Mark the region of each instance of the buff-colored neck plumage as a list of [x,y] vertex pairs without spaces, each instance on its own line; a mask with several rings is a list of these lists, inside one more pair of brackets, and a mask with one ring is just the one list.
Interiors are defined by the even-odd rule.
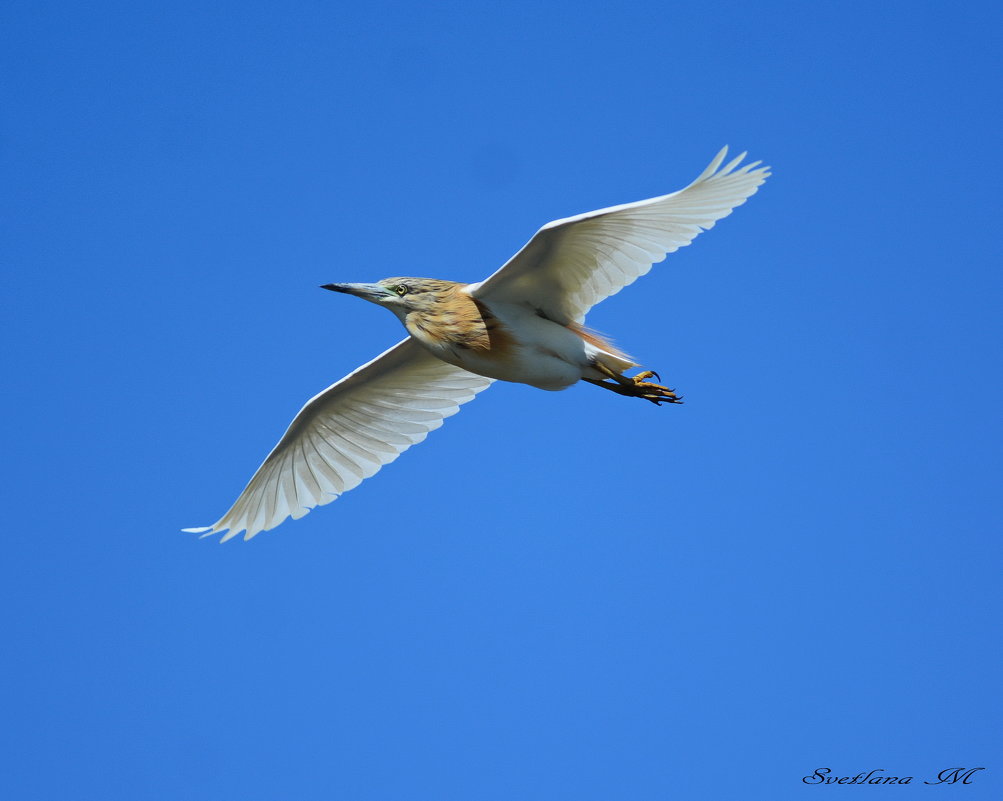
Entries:
[[428,279],[400,278],[387,280],[381,283],[393,283],[408,285],[409,290],[404,299],[406,308],[400,316],[410,334],[432,348],[466,349],[478,351],[491,351],[498,357],[511,345],[510,339],[496,318],[484,304],[475,300],[462,290],[467,284],[441,280]]

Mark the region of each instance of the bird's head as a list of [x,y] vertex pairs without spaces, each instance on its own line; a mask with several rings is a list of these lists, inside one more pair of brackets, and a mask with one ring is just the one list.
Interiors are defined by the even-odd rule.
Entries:
[[403,321],[410,312],[426,313],[434,311],[438,305],[447,302],[462,284],[449,281],[423,278],[397,277],[384,279],[375,283],[333,283],[322,285],[324,289],[353,295],[388,308]]

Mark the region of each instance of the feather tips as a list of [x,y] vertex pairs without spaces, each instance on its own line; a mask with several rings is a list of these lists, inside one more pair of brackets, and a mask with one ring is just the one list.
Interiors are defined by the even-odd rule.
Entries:
[[299,518],[316,506],[327,504],[397,458],[405,450],[422,439],[493,381],[437,360],[410,337],[308,401],[226,514],[211,526],[183,530],[205,536],[224,532],[223,542],[245,531],[245,540],[264,530],[272,529],[288,517]]

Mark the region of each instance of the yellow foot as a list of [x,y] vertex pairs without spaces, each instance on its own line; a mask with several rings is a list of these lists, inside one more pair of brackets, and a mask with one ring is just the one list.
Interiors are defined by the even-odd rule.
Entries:
[[673,389],[645,380],[652,377],[661,378],[653,371],[644,371],[631,378],[615,372],[600,362],[594,362],[592,366],[601,374],[605,375],[611,381],[587,378],[582,379],[589,383],[599,386],[622,395],[643,398],[659,405],[663,403],[671,403],[682,404],[682,400]]
[[672,389],[659,384],[649,382],[645,380],[652,377],[660,379],[658,373],[648,370],[629,378],[637,392],[637,396],[648,400],[658,405],[664,402],[681,404],[683,402],[680,396]]

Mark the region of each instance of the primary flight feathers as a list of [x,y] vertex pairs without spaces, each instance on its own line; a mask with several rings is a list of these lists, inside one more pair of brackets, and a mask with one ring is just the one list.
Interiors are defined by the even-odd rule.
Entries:
[[[183,530],[206,535],[225,532],[223,542],[245,531],[245,539],[276,526],[288,517],[296,518],[350,490],[419,441],[495,380],[443,361],[410,336],[308,401],[226,514],[209,527]],[[686,245],[750,197],[770,174],[758,161],[739,167],[745,153],[721,167],[727,152],[725,147],[693,183],[676,193],[554,221],[542,227],[520,251],[486,280],[463,288],[483,309],[528,307],[544,319],[569,327],[581,323],[590,307],[627,286],[676,249]]]
[[455,367],[437,359],[408,337],[308,401],[228,512],[211,527],[183,530],[194,533],[210,534],[230,529],[223,542],[245,529],[247,539],[282,522],[287,517],[300,518],[315,506],[326,504],[363,481],[442,424],[443,420],[459,411],[459,406],[490,385],[492,380]]

